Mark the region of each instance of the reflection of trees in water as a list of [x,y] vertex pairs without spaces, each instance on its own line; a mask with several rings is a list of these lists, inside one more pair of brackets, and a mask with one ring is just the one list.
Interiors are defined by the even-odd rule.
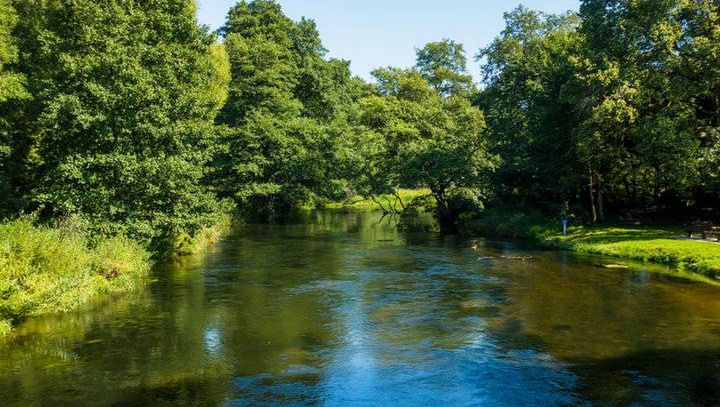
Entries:
[[626,354],[615,358],[599,359],[579,359],[569,361],[573,368],[582,378],[580,391],[584,398],[597,402],[618,405],[640,404],[659,405],[720,405],[720,348],[697,350],[662,348]]
[[81,405],[141,405],[152,400],[206,400],[211,403],[211,394],[220,395],[226,381],[220,378],[229,370],[217,361],[208,359],[203,347],[203,340],[206,316],[203,304],[204,299],[201,260],[195,259],[180,265],[162,267],[160,279],[146,291],[105,303],[87,312],[49,319],[38,320],[23,328],[33,332],[0,351],[0,360],[12,362],[14,369],[12,373],[4,369],[0,374],[0,393],[9,400],[18,400],[18,405],[76,404]]
[[[373,271],[363,285],[363,299],[376,336],[385,343],[397,346],[425,344],[425,346],[449,349],[459,348],[474,342],[482,332],[483,320],[495,312],[496,290],[491,289],[488,277],[472,271],[478,268],[472,257],[467,255],[464,249],[439,246],[435,244],[376,252],[366,258],[364,264]],[[395,358],[394,349],[389,349],[388,359]]]
[[[490,326],[494,337],[507,349],[538,349],[568,363],[581,377],[583,394],[591,400],[616,403],[653,402],[661,404],[699,402],[704,405],[717,404],[717,391],[720,378],[720,305],[715,287],[672,281],[659,277],[637,278],[638,274],[606,270],[569,263],[542,260],[526,264],[522,271],[514,273],[507,287],[508,300],[501,310],[501,317],[492,320]],[[715,386],[711,389],[704,389],[709,382]]]
[[[381,213],[307,212],[303,221],[284,225],[245,225],[210,255],[156,270],[157,280],[143,293],[109,302],[91,312],[35,321],[19,331],[25,336],[0,349],[0,395],[21,405],[35,404],[148,405],[219,404],[231,398],[250,400],[256,404],[320,402],[330,387],[339,401],[345,388],[363,384],[362,392],[407,390],[414,371],[429,368],[441,387],[494,391],[516,380],[519,402],[534,391],[553,396],[573,395],[574,377],[562,369],[566,366],[579,376],[578,393],[589,400],[613,403],[666,401],[717,405],[720,338],[720,305],[714,287],[679,283],[627,272],[590,267],[565,254],[541,253],[533,261],[515,261],[501,256],[519,253],[517,245],[481,242],[474,249],[459,239],[399,234],[393,224],[380,221]],[[461,365],[453,370],[441,365],[450,361]],[[388,381],[386,375],[399,372],[406,375]],[[561,389],[547,387],[552,380],[562,383]]]

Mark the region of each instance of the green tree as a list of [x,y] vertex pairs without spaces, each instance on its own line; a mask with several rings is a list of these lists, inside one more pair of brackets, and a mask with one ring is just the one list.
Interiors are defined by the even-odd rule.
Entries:
[[110,234],[122,233],[153,243],[157,249],[180,236],[192,236],[217,221],[227,209],[202,182],[216,137],[213,122],[224,98],[223,83],[228,77],[221,50],[213,45],[214,39],[196,24],[194,0],[152,2],[131,0],[109,2],[46,0],[24,0],[15,2],[19,15],[18,36],[22,53],[17,65],[27,78],[29,89],[36,98],[22,112],[27,118],[16,131],[32,135],[33,147],[42,161],[36,169],[40,182],[33,194],[34,201],[44,206],[46,215],[59,216],[79,214],[89,219],[94,230]]
[[485,88],[477,98],[478,105],[484,109],[489,125],[493,151],[504,158],[494,182],[498,191],[506,200],[517,200],[549,207],[562,203],[584,203],[593,220],[603,219],[607,205],[616,211],[624,208],[685,207],[699,199],[717,194],[716,160],[718,119],[718,69],[710,62],[717,53],[718,6],[714,1],[584,0],[579,15],[546,15],[521,7],[506,15],[506,29],[489,47],[481,51],[479,58],[484,58]]
[[351,79],[348,61],[328,60],[314,22],[305,18],[296,23],[284,15],[279,4],[271,0],[257,0],[249,2],[242,1],[231,9],[222,31],[230,57],[232,76],[228,101],[219,120],[226,127],[222,152],[216,156],[216,180],[223,195],[234,199],[242,208],[268,215],[285,212],[316,197],[331,196],[338,177],[337,162],[337,145],[352,109],[354,89],[358,83]]
[[[419,72],[412,70],[383,69],[373,72],[377,79],[379,96],[372,96],[359,101],[360,121],[368,130],[361,134],[359,145],[373,145],[365,148],[369,168],[365,178],[360,179],[365,185],[364,190],[373,195],[391,192],[400,187],[429,188],[437,204],[439,218],[442,226],[447,230],[453,227],[459,215],[453,206],[451,192],[458,188],[486,188],[489,174],[496,164],[496,157],[490,154],[484,132],[485,124],[482,112],[461,96],[443,97]],[[382,135],[382,142],[378,142],[378,135]]]
[[463,45],[451,40],[445,39],[441,41],[428,43],[422,48],[417,50],[416,68],[438,93],[443,96],[468,96],[473,89],[473,83],[472,76],[467,73],[467,60]]
[[13,158],[13,142],[10,131],[10,116],[4,112],[12,108],[8,104],[28,97],[24,84],[24,77],[15,70],[11,65],[17,61],[17,48],[12,32],[17,22],[17,16],[10,0],[0,0],[0,197],[0,217],[16,211],[20,208],[20,196],[14,186],[16,179],[13,174],[17,173]]
[[[594,95],[586,115],[590,125],[609,136],[615,145],[621,146],[626,158],[612,173],[618,178],[615,183],[629,185],[621,189],[632,201],[644,204],[678,205],[690,203],[696,185],[703,179],[713,179],[707,168],[702,166],[703,149],[712,149],[715,142],[712,135],[718,126],[718,83],[717,67],[707,63],[717,51],[718,5],[712,1],[629,1],[623,0],[603,1],[587,0],[582,3],[583,32],[588,44],[586,65],[594,66],[596,71],[612,72],[618,80],[588,87],[584,93]],[[601,122],[614,123],[615,128],[609,131],[600,127]],[[611,121],[608,115],[627,119]],[[620,182],[623,177],[631,179]]]
[[586,184],[586,169],[580,157],[577,144],[572,136],[578,120],[573,113],[575,106],[565,93],[569,90],[566,85],[575,73],[573,58],[582,51],[583,40],[576,30],[579,20],[574,14],[553,16],[520,7],[505,15],[506,27],[490,46],[480,51],[478,59],[486,59],[483,68],[485,87],[477,98],[477,104],[484,110],[488,123],[492,151],[502,157],[502,163],[493,180],[497,194],[507,201],[528,203],[545,206],[574,199]]

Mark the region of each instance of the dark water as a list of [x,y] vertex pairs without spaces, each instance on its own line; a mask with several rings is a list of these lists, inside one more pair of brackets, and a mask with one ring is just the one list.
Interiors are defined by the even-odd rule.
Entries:
[[[471,240],[403,236],[373,213],[318,212],[298,224],[281,226],[246,226],[207,256],[173,266],[158,267],[147,290],[70,316],[30,321],[10,343],[0,344],[0,406],[122,406],[203,405],[253,406],[272,405],[368,406],[571,405],[720,405],[720,288],[643,271],[643,265],[631,270],[608,270],[594,265],[611,260],[540,251],[517,244],[480,241],[475,251]],[[533,261],[504,258],[533,255]]]

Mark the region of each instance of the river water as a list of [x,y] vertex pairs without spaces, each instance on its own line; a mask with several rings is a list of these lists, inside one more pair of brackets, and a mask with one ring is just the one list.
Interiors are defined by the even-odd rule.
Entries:
[[309,212],[287,225],[244,225],[208,254],[176,264],[157,267],[147,288],[70,315],[28,321],[13,340],[0,345],[0,406],[211,406],[316,405],[321,406],[626,405],[720,405],[720,288],[671,277],[647,266],[633,264],[629,270],[607,269],[596,266],[613,260],[540,250],[524,243],[399,234],[392,221],[372,212]]

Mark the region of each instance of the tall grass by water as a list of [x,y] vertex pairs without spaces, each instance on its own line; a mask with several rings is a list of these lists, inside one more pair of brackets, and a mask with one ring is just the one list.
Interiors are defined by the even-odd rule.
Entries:
[[78,221],[67,221],[53,227],[35,225],[29,216],[0,224],[0,336],[9,333],[15,325],[30,317],[46,314],[68,312],[87,304],[99,295],[130,291],[143,281],[151,266],[150,255],[142,245],[122,236],[110,237],[91,237]]

